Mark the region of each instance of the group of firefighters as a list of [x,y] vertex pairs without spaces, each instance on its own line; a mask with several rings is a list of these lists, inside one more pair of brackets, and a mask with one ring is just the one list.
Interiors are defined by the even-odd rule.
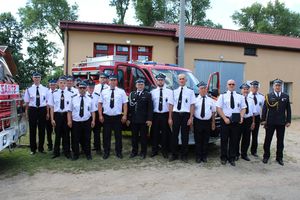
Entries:
[[[257,157],[259,125],[263,125],[266,130],[264,145],[263,163],[267,163],[270,157],[270,147],[273,135],[276,130],[277,144],[276,160],[280,165],[284,165],[283,159],[284,137],[285,128],[291,124],[291,112],[289,96],[282,92],[282,81],[278,79],[274,80],[272,92],[264,96],[258,92],[259,82],[254,80],[249,86],[246,82],[240,86],[241,93],[236,92],[235,80],[227,80],[227,91],[219,96],[217,100],[212,99],[208,93],[206,83],[201,82],[197,85],[199,89],[199,94],[196,98],[194,91],[186,86],[187,77],[183,74],[178,75],[179,88],[172,90],[166,87],[164,74],[159,74],[155,77],[157,87],[148,93],[145,88],[145,80],[139,78],[135,81],[136,89],[127,96],[124,90],[117,86],[117,76],[113,74],[109,75],[101,73],[99,77],[99,84],[95,85],[94,81],[82,80],[73,80],[73,76],[61,76],[57,81],[51,80],[48,88],[41,85],[41,75],[37,73],[32,73],[33,85],[26,89],[24,96],[24,100],[26,104],[26,112],[29,122],[31,155],[37,152],[44,153],[45,129],[47,130],[48,150],[53,152],[52,158],[60,157],[61,151],[61,143],[63,155],[67,158],[77,161],[82,151],[88,160],[92,160],[91,134],[94,140],[93,149],[106,160],[110,156],[112,131],[115,138],[115,155],[122,160],[122,126],[130,127],[132,134],[132,150],[129,158],[139,156],[144,160],[147,155],[148,133],[151,126],[150,136],[152,149],[151,157],[157,156],[161,152],[162,156],[170,161],[180,159],[187,162],[188,154],[189,134],[191,127],[194,131],[196,163],[207,162],[209,139],[212,131],[216,129],[215,120],[216,112],[220,116],[221,120],[220,134],[221,138],[221,162],[224,166],[228,161],[233,167],[239,158],[249,161],[248,152],[249,147],[252,156]],[[55,134],[54,147],[52,141],[52,133],[54,129]],[[179,134],[182,143],[179,149]],[[36,140],[37,134],[38,128],[38,146]],[[102,146],[101,143],[101,128],[102,130]]]

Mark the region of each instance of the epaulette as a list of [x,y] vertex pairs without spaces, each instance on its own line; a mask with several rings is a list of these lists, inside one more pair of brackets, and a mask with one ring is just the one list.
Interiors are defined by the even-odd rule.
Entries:
[[263,96],[265,95],[259,92],[257,93]]
[[58,89],[55,89],[53,92],[53,93],[58,91]]
[[71,90],[69,91],[68,89],[69,92],[73,93],[75,92]]
[[77,94],[75,94],[71,96],[72,98],[77,96]]
[[236,93],[242,95],[241,93],[236,91]]
[[194,89],[188,86],[187,87],[187,88],[192,90]]
[[226,91],[224,92],[222,93],[225,94],[228,92]]
[[93,93],[96,94],[98,96],[99,96],[101,95],[96,92]]
[[89,97],[92,99],[93,99],[93,96],[91,95],[86,95]]

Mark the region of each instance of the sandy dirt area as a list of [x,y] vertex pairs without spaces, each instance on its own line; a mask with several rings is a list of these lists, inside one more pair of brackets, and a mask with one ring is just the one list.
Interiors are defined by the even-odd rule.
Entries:
[[[179,161],[173,164],[157,163],[159,164],[149,167],[145,166],[136,168],[127,168],[116,170],[109,169],[102,171],[93,171],[74,174],[70,173],[61,173],[44,171],[31,176],[23,174],[4,179],[0,181],[0,199],[5,200],[12,199],[16,200],[21,199],[28,199],[32,200],[39,199],[101,199],[109,200],[116,199],[124,200],[128,199],[132,200],[139,199],[160,199],[164,200],[173,199],[223,199],[221,200],[229,199],[233,200],[238,199],[252,199],[256,200],[265,199],[300,199],[300,120],[294,121],[291,127],[287,129],[285,141],[285,166],[283,167],[277,164],[274,160],[274,156],[275,152],[273,147],[272,153],[272,157],[268,165],[261,162],[262,151],[259,158],[252,157],[250,162],[239,160],[236,167],[228,165],[224,166],[220,165],[218,155],[214,156],[207,165],[200,165],[191,160],[187,163],[183,163]],[[264,137],[264,131],[261,128],[260,137],[260,147]],[[276,145],[273,139],[272,147]]]

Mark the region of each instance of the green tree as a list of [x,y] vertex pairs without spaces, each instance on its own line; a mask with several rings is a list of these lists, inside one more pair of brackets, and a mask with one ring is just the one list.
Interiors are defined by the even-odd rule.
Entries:
[[25,31],[29,33],[32,33],[37,30],[43,31],[45,30],[54,33],[59,36],[62,42],[64,42],[64,38],[62,33],[59,28],[59,22],[62,20],[68,20],[72,21],[78,18],[77,11],[78,13],[78,8],[77,4],[71,5],[68,4],[67,0],[28,0],[28,1],[25,7],[19,9],[19,14],[24,27]]
[[8,46],[8,48],[11,53],[15,63],[17,67],[18,73],[20,70],[20,68],[22,68],[24,63],[23,56],[21,52],[22,48],[22,42],[23,36],[22,31],[22,27],[20,24],[9,11],[8,13],[4,13],[0,14],[0,44]]
[[55,56],[58,52],[58,51],[53,42],[49,42],[46,38],[46,34],[40,33],[36,36],[35,36],[28,40],[29,45],[27,49],[28,55],[28,59],[25,60],[25,66],[19,74],[22,76],[22,82],[25,83],[30,83],[31,81],[31,74],[36,71],[40,73],[41,73],[43,79],[47,80],[47,76],[51,74],[50,71],[54,68],[56,67],[54,61]]
[[114,23],[119,24],[124,24],[124,21],[126,13],[127,12],[130,1],[131,0],[110,0],[110,4],[109,5],[114,7],[116,8],[117,18],[118,19],[113,19]]
[[241,9],[241,11],[236,11],[232,16],[233,22],[242,28],[239,30],[276,34],[292,36],[300,36],[300,14],[292,11],[285,7],[285,4],[280,2],[277,0],[273,3],[270,1],[265,7],[259,3],[255,3],[248,7]]

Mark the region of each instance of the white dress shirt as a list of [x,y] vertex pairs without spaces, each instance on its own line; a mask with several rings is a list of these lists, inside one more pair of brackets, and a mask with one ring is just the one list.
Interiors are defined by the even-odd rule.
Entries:
[[98,107],[99,99],[101,95],[101,92],[100,94],[94,91],[91,95],[88,91],[87,94],[87,95],[91,97],[96,110],[98,111]]
[[73,87],[69,88],[71,89],[67,88],[68,91],[74,94],[79,94],[79,90],[77,88]]
[[67,90],[67,88],[66,87],[63,91],[64,99],[64,107],[63,111],[60,107],[61,98],[62,90],[60,89],[55,90],[49,97],[48,104],[49,106],[53,107],[54,112],[68,112],[68,111],[71,101],[73,94]]
[[[109,85],[105,84],[98,83],[100,84],[95,85],[94,92],[98,93],[98,94],[102,93],[102,91],[109,88]],[[102,86],[103,84],[103,90],[101,90]]]
[[109,88],[106,89],[102,91],[102,93],[99,99],[99,102],[102,103],[103,110],[103,114],[109,115],[110,116],[114,116],[119,115],[122,113],[122,109],[123,105],[124,104],[128,102],[128,98],[124,90],[120,88],[116,87],[115,86],[114,93],[114,107],[112,108],[110,107],[110,103],[112,90]]
[[153,109],[155,113],[162,113],[169,112],[169,107],[170,103],[172,105],[174,104],[173,97],[173,91],[169,89],[165,86],[163,87],[162,88],[162,95],[163,99],[162,104],[162,109],[160,112],[159,109],[160,91],[161,88],[160,87],[156,87],[158,88],[152,90],[151,93],[153,104]]
[[211,98],[206,95],[205,98],[205,115],[202,119],[201,115],[202,107],[203,97],[200,95],[196,98],[195,109],[194,117],[201,120],[207,120],[211,119],[213,111],[214,112],[216,112],[216,110],[215,101]]
[[196,99],[194,91],[188,88],[186,87],[188,86],[184,86],[182,92],[182,99],[181,108],[179,111],[177,108],[179,97],[181,90],[182,87],[181,86],[174,90],[174,101],[173,112],[190,112],[190,106],[196,102]]
[[91,116],[93,111],[94,113],[96,110],[95,106],[94,106],[92,98],[90,97],[86,94],[83,96],[84,106],[84,113],[83,117],[80,117],[80,108],[81,100],[82,98],[80,94],[74,94],[71,99],[71,103],[68,110],[71,112],[72,112],[72,120],[78,122],[87,121]]
[[254,105],[254,100],[248,95],[247,94],[248,109],[248,110],[249,111],[247,115],[245,111],[245,113],[244,118],[248,118],[253,116],[257,112]]
[[[36,107],[36,95],[37,87],[34,83],[32,86],[26,89],[24,96],[24,102],[29,104],[30,107]],[[40,106],[38,107],[45,107],[47,104],[48,99],[49,95],[48,88],[40,84],[38,87],[39,94],[40,98]]]
[[235,92],[237,91],[233,91],[234,104],[234,108],[232,110],[230,102],[231,97],[231,93],[232,92],[228,91],[225,93],[220,95],[217,101],[216,106],[217,107],[222,108],[223,111],[226,117],[231,117],[232,115],[232,113],[240,113],[242,109],[245,109],[246,107],[245,101],[243,96],[237,93]]
[[[260,115],[261,115],[262,111],[262,108],[264,104],[265,98],[262,94],[257,92],[256,95],[257,102],[256,106],[254,103],[255,110],[255,114],[254,114],[255,116]],[[254,94],[251,92],[247,95],[254,100]]]

